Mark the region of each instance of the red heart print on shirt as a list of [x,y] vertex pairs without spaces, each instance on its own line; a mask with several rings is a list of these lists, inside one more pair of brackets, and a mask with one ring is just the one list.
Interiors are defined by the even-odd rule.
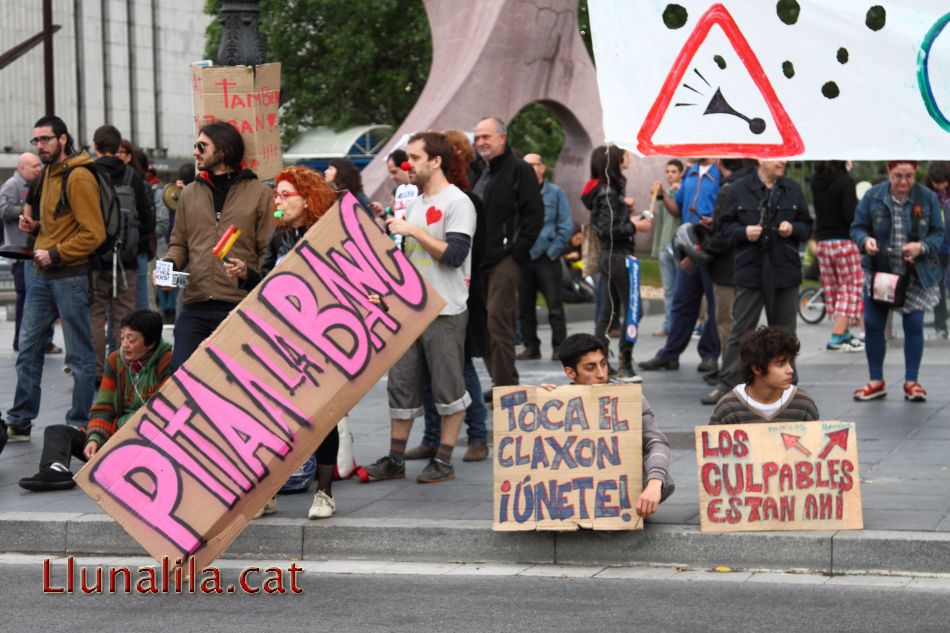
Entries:
[[427,225],[432,225],[441,220],[443,216],[441,211],[434,206],[430,206],[426,212],[426,219]]

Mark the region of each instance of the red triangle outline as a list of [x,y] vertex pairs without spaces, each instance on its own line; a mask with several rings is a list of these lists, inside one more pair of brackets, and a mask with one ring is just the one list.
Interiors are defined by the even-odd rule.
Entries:
[[[639,150],[643,155],[655,154],[696,156],[782,158],[804,153],[804,144],[799,133],[779,100],[760,63],[733,18],[724,5],[715,3],[702,16],[681,50],[664,83],[637,136]],[[698,49],[706,39],[712,26],[719,24],[765,100],[774,121],[783,140],[781,144],[732,143],[654,144],[652,138],[668,109],[676,88],[683,78]]]

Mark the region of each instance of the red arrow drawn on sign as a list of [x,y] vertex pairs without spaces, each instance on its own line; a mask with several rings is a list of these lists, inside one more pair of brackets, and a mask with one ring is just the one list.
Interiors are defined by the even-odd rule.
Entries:
[[782,439],[785,445],[786,449],[796,449],[803,453],[806,457],[811,455],[809,450],[801,444],[799,436],[793,434],[781,433]]
[[847,446],[849,430],[847,428],[834,432],[830,432],[826,434],[829,439],[828,443],[819,455],[819,459],[825,459],[832,450],[834,446],[838,446],[843,450],[847,451]]

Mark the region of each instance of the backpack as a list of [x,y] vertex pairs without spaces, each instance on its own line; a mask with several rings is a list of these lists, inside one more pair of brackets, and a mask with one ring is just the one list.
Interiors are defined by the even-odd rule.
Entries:
[[69,205],[67,195],[67,176],[76,168],[80,167],[88,169],[96,179],[99,186],[100,206],[105,232],[105,238],[95,251],[95,257],[89,259],[94,265],[103,260],[116,259],[113,255],[118,255],[119,262],[137,257],[139,234],[139,221],[134,190],[131,185],[133,174],[132,168],[126,166],[122,181],[118,185],[113,184],[109,175],[102,169],[94,165],[82,165],[65,170],[62,175],[61,197],[54,212],[53,219],[57,219],[60,212]]

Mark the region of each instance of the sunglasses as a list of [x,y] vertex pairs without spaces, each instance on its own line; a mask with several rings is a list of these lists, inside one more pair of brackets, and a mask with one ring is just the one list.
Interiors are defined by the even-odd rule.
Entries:
[[206,149],[208,146],[208,144],[204,142],[199,141],[194,144],[194,148],[198,150],[200,153],[204,153]]
[[302,194],[298,192],[290,191],[275,191],[273,195],[274,200],[286,201],[289,197],[290,198],[298,196],[302,196]]

